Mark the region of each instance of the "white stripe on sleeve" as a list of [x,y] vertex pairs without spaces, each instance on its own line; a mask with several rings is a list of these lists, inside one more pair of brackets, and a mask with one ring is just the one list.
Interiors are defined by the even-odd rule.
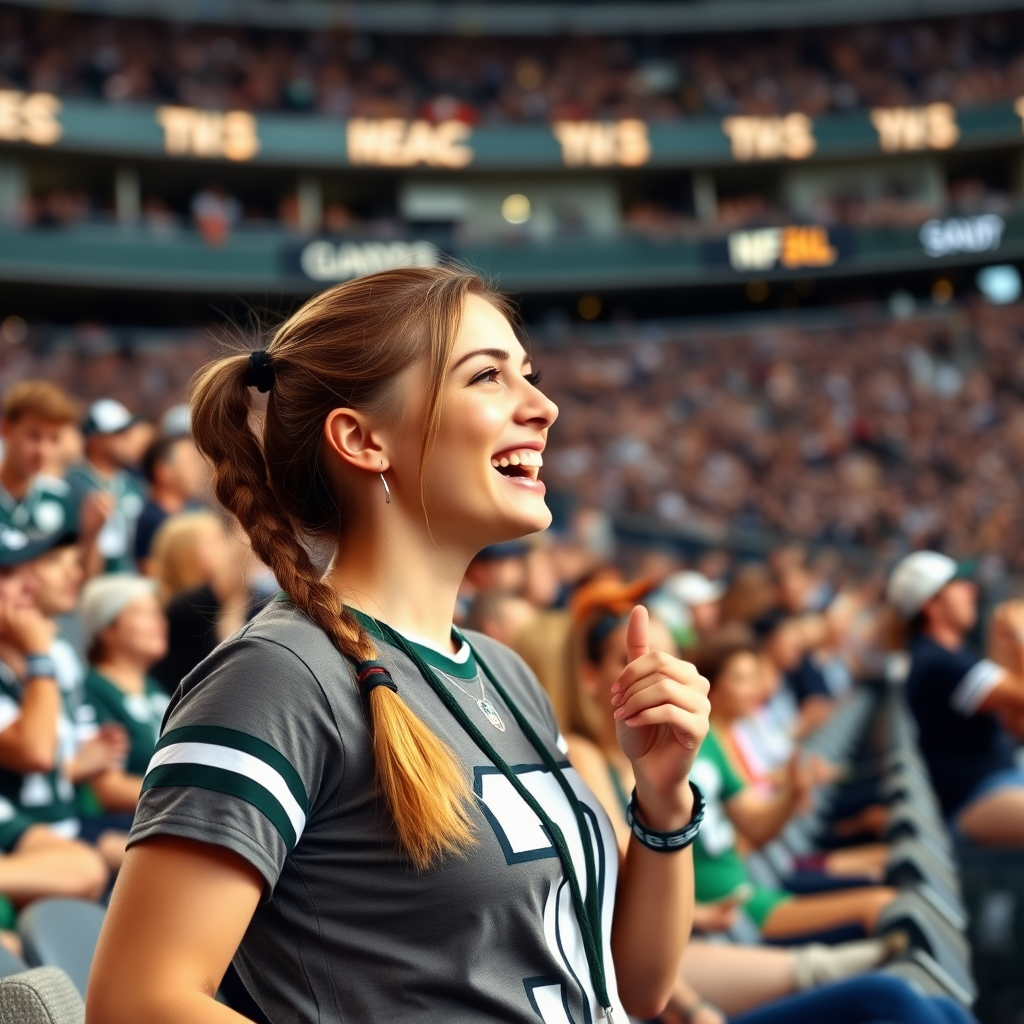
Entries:
[[180,742],[171,744],[155,753],[147,769],[147,773],[160,765],[169,764],[194,764],[214,767],[239,774],[257,783],[278,801],[287,816],[295,832],[297,842],[303,831],[306,819],[305,814],[281,775],[277,770],[255,756],[233,748],[216,744],[197,742]]
[[986,698],[1005,676],[1005,669],[988,659],[981,659],[965,674],[951,695],[950,704],[954,710],[966,717],[974,714]]

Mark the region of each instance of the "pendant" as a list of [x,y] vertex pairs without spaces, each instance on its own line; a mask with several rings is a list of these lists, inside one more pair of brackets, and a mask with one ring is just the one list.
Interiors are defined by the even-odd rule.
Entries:
[[482,698],[476,701],[479,708],[491,725],[500,732],[506,732],[503,721],[494,707],[488,700]]

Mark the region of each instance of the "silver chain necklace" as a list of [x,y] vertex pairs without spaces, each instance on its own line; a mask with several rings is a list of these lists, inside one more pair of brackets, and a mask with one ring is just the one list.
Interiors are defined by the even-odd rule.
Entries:
[[462,687],[454,677],[440,669],[434,668],[435,671],[473,701],[492,727],[503,733],[507,730],[505,725],[495,707],[486,697],[483,679],[477,674],[477,680],[480,685],[481,695],[479,699],[472,693]]

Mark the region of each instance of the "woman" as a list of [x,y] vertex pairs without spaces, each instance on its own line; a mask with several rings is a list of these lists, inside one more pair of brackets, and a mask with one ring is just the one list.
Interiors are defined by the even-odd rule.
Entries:
[[257,598],[249,587],[249,567],[253,560],[250,547],[236,527],[226,528],[220,517],[209,511],[189,513],[166,522],[157,534],[156,546],[162,591],[168,623],[169,641],[166,656],[152,667],[152,677],[171,695],[184,677],[223,641],[240,629],[265,603],[266,597]]
[[[644,612],[634,617],[630,659],[616,696],[621,739],[636,777],[637,827],[620,871],[613,832],[600,805],[563,760],[551,708],[524,664],[494,640],[453,632],[452,617],[464,570],[481,547],[543,530],[550,521],[537,471],[556,409],[543,395],[501,300],[467,271],[447,268],[387,271],[333,288],[311,300],[278,330],[267,351],[223,359],[204,370],[193,395],[193,435],[214,468],[216,492],[284,588],[281,597],[205,661],[176,694],[137,809],[128,857],[118,881],[94,962],[87,1011],[90,1024],[213,1024],[241,1019],[212,998],[231,960],[256,1010],[274,1021],[520,1021],[651,1017],[665,1006],[689,929],[693,867],[687,847],[700,815],[687,772],[708,726],[705,684],[688,664],[648,651]],[[334,557],[325,574],[313,565],[303,540],[310,535],[334,539]],[[268,394],[258,436],[251,431],[252,386]]]
[[98,723],[115,723],[123,728],[129,741],[124,767],[110,770],[91,780],[91,788],[105,813],[126,818],[123,828],[130,827],[146,768],[154,752],[168,698],[159,685],[147,675],[149,670],[167,651],[167,624],[155,594],[156,583],[144,578],[126,574],[95,577],[83,589],[80,612],[91,667],[85,681],[85,700],[95,709]]

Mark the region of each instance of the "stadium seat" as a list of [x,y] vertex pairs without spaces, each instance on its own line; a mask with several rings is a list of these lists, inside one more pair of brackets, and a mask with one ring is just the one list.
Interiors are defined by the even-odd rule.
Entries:
[[65,972],[56,967],[46,966],[24,971],[11,975],[0,980],[0,1020],[5,1024],[84,1024],[85,1010],[82,998],[72,981]]
[[19,958],[0,946],[0,979],[13,975],[26,970],[27,965]]
[[56,966],[66,972],[80,993],[84,996],[95,949],[104,917],[104,909],[95,904],[69,899],[40,900],[25,910],[19,917],[18,931],[23,943],[26,961],[33,966]]

